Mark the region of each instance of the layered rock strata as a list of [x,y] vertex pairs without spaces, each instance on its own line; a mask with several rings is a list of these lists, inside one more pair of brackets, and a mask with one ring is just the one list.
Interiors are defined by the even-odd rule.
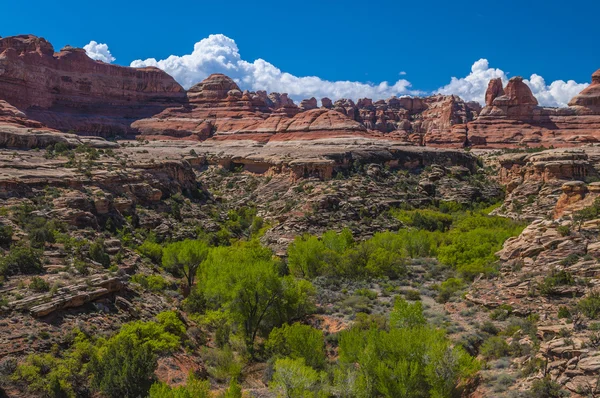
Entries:
[[486,93],[486,104],[478,118],[468,124],[468,144],[474,147],[499,148],[509,148],[523,146],[567,147],[600,142],[600,70],[592,74],[592,84],[571,100],[568,108],[556,108],[540,107],[537,100],[521,77],[513,77],[503,89],[499,79],[491,80]]

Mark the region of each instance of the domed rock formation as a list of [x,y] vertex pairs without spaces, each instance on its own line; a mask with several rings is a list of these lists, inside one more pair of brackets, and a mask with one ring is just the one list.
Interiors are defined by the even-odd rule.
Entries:
[[576,96],[569,102],[569,106],[576,107],[580,113],[600,114],[600,68],[592,76],[592,84],[589,86]]

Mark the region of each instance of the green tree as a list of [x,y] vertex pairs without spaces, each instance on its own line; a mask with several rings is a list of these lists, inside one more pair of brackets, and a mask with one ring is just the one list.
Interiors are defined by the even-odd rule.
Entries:
[[323,369],[325,366],[325,347],[323,333],[311,326],[295,323],[292,325],[284,324],[282,327],[273,329],[269,335],[265,348],[273,355],[294,358],[303,358],[306,364],[316,369]]
[[167,245],[163,250],[162,259],[163,267],[175,275],[183,274],[189,288],[193,286],[198,269],[207,256],[208,252],[208,247],[205,242],[198,240],[184,240]]
[[121,336],[109,340],[103,348],[102,353],[91,361],[90,368],[93,376],[92,385],[110,398],[134,398],[146,396],[154,380],[154,374],[157,364],[157,359],[150,345],[145,344],[129,336]]
[[203,293],[209,307],[214,310],[220,309],[229,311],[237,323],[241,325],[251,349],[259,331],[268,331],[274,326],[279,326],[293,316],[301,317],[311,308],[309,295],[314,291],[308,281],[298,282],[289,277],[283,278],[279,275],[280,263],[273,259],[271,251],[253,241],[229,247],[217,247],[210,251],[202,271],[202,281],[199,287]]
[[340,387],[340,381],[353,379],[350,396],[370,397],[375,396],[398,397],[448,397],[455,393],[461,379],[472,376],[478,369],[478,362],[460,347],[453,347],[443,331],[432,328],[425,323],[420,302],[409,304],[402,300],[397,300],[390,321],[391,328],[388,332],[376,329],[362,330],[355,327],[341,334],[339,346],[341,369],[334,375],[336,379],[336,388]]
[[19,274],[32,274],[41,273],[43,269],[39,251],[24,245],[12,245],[9,251],[4,258],[0,259],[0,274],[9,276]]

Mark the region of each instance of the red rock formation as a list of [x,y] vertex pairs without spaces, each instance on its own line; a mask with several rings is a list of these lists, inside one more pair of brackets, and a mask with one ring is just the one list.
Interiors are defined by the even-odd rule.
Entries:
[[485,97],[486,106],[492,106],[495,98],[504,95],[504,91],[502,82],[501,78],[490,79],[486,92]]
[[479,117],[468,124],[468,139],[471,146],[478,147],[490,147],[495,148],[525,146],[550,146],[559,147],[576,146],[586,143],[600,142],[600,70],[592,75],[592,84],[571,100],[568,108],[549,108],[539,107],[536,99],[529,88],[520,77],[513,78],[508,82],[503,95],[499,95],[498,81],[491,81],[486,92],[486,105],[480,113]]
[[587,114],[600,114],[600,68],[592,76],[592,84],[589,86],[576,96],[569,102],[569,107],[577,107],[578,113]]
[[[233,80],[223,74],[214,74],[190,89],[188,93],[188,102],[186,106],[170,108],[151,118],[136,121],[133,125],[146,138],[172,138],[202,140],[210,138],[217,140],[252,140],[262,142],[277,140],[332,138],[367,134],[367,129],[358,123],[333,110],[321,109],[312,109],[302,112],[288,99],[286,94],[271,93],[268,97],[265,92],[242,92]],[[304,103],[309,108],[316,107],[316,98]]]
[[185,98],[185,91],[171,76],[156,68],[144,68],[138,69],[113,65],[90,59],[82,49],[66,47],[56,54],[51,44],[44,39],[29,35],[0,38],[0,98],[24,112],[28,118],[63,131],[73,130],[79,133],[90,135],[103,135],[126,134],[134,131],[129,127],[134,120],[156,114],[168,106],[182,102]]

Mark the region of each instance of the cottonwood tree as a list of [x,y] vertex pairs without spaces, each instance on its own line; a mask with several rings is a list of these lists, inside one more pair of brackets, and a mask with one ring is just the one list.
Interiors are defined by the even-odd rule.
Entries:
[[193,286],[200,264],[206,259],[208,252],[208,246],[205,242],[197,240],[186,240],[175,242],[168,245],[164,248],[162,255],[162,263],[164,268],[175,275],[181,274],[184,276],[189,288]]

